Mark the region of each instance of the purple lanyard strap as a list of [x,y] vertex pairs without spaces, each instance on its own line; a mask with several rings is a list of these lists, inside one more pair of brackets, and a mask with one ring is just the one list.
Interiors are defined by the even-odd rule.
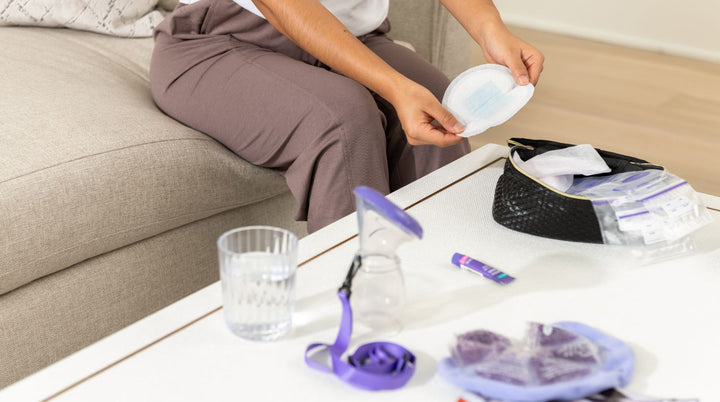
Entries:
[[[308,346],[305,353],[305,361],[308,366],[321,371],[332,372],[344,381],[356,387],[368,390],[381,390],[396,389],[405,385],[414,374],[416,358],[410,351],[399,345],[388,342],[375,342],[362,345],[348,358],[347,362],[343,360],[342,356],[348,348],[352,333],[352,312],[349,299],[352,279],[360,266],[360,257],[356,256],[343,285],[338,292],[338,296],[342,304],[342,315],[339,330],[334,344],[315,343]],[[328,349],[331,357],[332,369],[311,359],[309,355],[311,351],[320,347]]]

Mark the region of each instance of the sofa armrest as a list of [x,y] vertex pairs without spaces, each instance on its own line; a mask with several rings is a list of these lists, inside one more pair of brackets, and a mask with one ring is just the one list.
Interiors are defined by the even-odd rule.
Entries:
[[438,0],[390,0],[389,19],[392,25],[390,35],[393,39],[411,43],[419,54],[428,60],[452,79],[472,65],[472,59],[473,40],[454,17],[444,8]]

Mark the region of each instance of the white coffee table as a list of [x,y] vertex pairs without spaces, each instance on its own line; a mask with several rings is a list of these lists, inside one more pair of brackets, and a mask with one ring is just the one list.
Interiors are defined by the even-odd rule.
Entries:
[[[306,345],[317,341],[333,343],[340,317],[340,305],[336,295],[357,246],[356,217],[352,215],[300,241],[300,268],[297,278],[297,300],[292,333],[272,343],[257,343],[235,338],[222,321],[220,284],[216,283],[126,328],[1,391],[0,400],[16,401],[44,399],[102,401],[112,400],[145,401],[367,401],[454,401],[463,391],[434,374],[437,362],[446,357],[456,334],[483,327],[519,339],[527,322],[581,321],[627,342],[636,352],[635,378],[626,389],[644,394],[669,397],[698,397],[705,401],[720,401],[720,383],[717,379],[720,350],[718,337],[720,306],[720,198],[702,195],[716,221],[695,234],[697,253],[682,259],[643,267],[622,248],[556,241],[513,232],[493,222],[490,212],[494,187],[508,148],[490,144],[388,197],[418,219],[425,230],[425,239],[402,245],[399,251],[404,269],[408,299],[403,331],[384,339],[397,342],[414,352],[418,358],[417,372],[408,385],[400,390],[375,393],[355,389],[332,376],[309,369],[302,360]],[[518,279],[506,288],[454,268],[449,259],[455,251],[464,253],[495,266]],[[356,326],[350,350],[379,336],[360,326]]]

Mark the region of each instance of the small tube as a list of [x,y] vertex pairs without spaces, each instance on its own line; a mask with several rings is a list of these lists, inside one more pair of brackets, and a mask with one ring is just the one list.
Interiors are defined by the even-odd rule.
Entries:
[[495,268],[460,253],[455,253],[452,258],[452,263],[462,269],[465,269],[471,272],[492,280],[503,285],[512,282],[515,278]]

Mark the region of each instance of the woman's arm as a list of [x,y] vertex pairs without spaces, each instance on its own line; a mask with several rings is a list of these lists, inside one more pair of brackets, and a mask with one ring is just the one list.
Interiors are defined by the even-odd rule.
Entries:
[[505,65],[511,70],[518,84],[524,85],[529,82],[536,85],[543,68],[544,56],[540,51],[511,34],[502,21],[499,13],[491,0],[439,0],[460,23],[481,47],[488,62]]
[[[276,29],[319,60],[370,89],[393,104],[398,114],[409,143],[413,145],[424,144],[432,144],[443,146],[451,145],[462,141],[462,137],[456,136],[463,129],[452,114],[446,110],[428,90],[399,73],[357,39],[341,22],[316,0],[253,0],[256,6]],[[442,124],[442,129],[433,125],[433,119]]]

